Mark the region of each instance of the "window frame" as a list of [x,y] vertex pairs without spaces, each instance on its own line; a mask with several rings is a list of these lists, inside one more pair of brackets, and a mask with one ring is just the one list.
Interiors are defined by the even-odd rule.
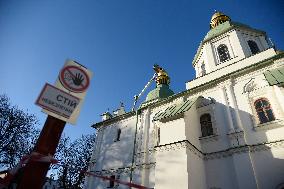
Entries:
[[[223,44],[219,44],[216,49],[217,51],[218,56],[220,64],[221,63],[223,63],[230,60],[231,58],[230,52],[228,46],[226,44],[222,43]],[[226,56],[225,60],[224,57],[224,56]],[[224,54],[221,54],[222,53]]]
[[[111,180],[109,180],[109,186],[106,188],[114,188],[115,184],[115,182]],[[110,177],[111,179],[115,179],[115,175],[111,175]]]
[[114,141],[115,142],[120,141],[121,137],[121,132],[122,132],[121,128],[118,128],[116,131],[116,137]]
[[[267,98],[262,97],[257,99],[256,99],[253,104],[254,104],[254,107],[256,114],[257,115],[259,124],[266,124],[268,123],[276,120],[275,118],[275,114],[271,105],[271,104]],[[259,112],[263,113],[264,117],[265,115],[266,121],[262,121],[264,120],[263,116],[261,119],[260,114]],[[261,107],[257,107],[257,103],[258,103],[261,102]],[[268,116],[268,111],[271,111],[272,119],[269,114]],[[268,105],[264,105],[264,103],[262,102],[266,102],[267,104]]]
[[161,137],[161,131],[160,127],[157,127],[157,145],[161,144],[160,143]]
[[205,75],[206,75],[206,67],[204,62],[202,62],[200,66],[200,75],[201,77]]
[[218,132],[217,123],[215,113],[215,100],[209,97],[207,98],[203,98],[196,102],[196,107],[198,115],[199,118],[203,115],[204,114],[208,114],[211,116],[211,120],[213,132],[213,135],[203,137],[201,132],[201,128],[200,119],[199,119],[198,120],[198,128],[196,128],[200,131],[200,135],[199,140],[202,142],[200,143],[205,143],[215,141],[219,139]]
[[201,133],[201,137],[209,137],[213,135],[214,135],[213,125],[212,120],[210,113],[205,113],[203,114],[199,117],[199,118]]
[[[251,118],[252,125],[251,126],[254,131],[258,131],[267,130],[278,128],[284,126],[284,115],[282,111],[281,110],[281,106],[279,101],[276,97],[275,91],[275,87],[269,86],[266,80],[265,79],[265,84],[261,78],[256,77],[251,80],[246,84],[245,85],[247,87],[248,83],[253,81],[255,86],[252,90],[248,90],[248,92],[245,88],[245,93],[250,106]],[[275,120],[269,122],[263,123],[260,122],[259,119],[257,112],[255,108],[254,102],[262,98],[267,99],[272,109]]]
[[247,43],[249,47],[251,54],[254,55],[260,52],[261,52],[259,47],[257,43],[253,40],[252,41],[251,39],[247,41]]

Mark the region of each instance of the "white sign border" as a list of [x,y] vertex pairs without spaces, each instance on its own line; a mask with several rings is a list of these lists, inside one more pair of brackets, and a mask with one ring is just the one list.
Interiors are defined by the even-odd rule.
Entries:
[[[71,96],[79,101],[80,104],[81,99],[62,90],[54,86],[47,83],[46,83],[43,88],[35,103],[37,105],[43,108],[47,113],[47,115],[49,111],[50,112],[57,115],[57,116],[61,116],[65,118],[66,119],[68,119],[73,115],[69,116],[65,115],[65,114],[52,109],[47,106],[42,104],[39,102],[43,94],[48,86],[53,88],[57,90],[70,96]],[[78,107],[76,107],[73,112],[72,114],[74,113],[77,108]]]

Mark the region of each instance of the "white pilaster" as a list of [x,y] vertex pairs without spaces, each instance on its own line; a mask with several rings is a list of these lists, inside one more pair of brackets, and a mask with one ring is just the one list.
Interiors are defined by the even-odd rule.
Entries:
[[278,103],[280,107],[281,113],[283,116],[284,114],[284,96],[282,92],[278,86],[276,85],[273,86],[275,95]]
[[231,115],[230,108],[228,102],[228,98],[227,96],[225,87],[222,87],[221,90],[222,90],[221,92],[224,104],[226,108],[226,115],[228,123],[229,128],[229,132],[227,133],[233,133],[234,131],[234,129]]
[[150,175],[149,169],[146,165],[150,164],[149,163],[149,139],[150,121],[150,108],[148,108],[145,113],[144,122],[144,133],[143,144],[144,158],[143,162],[144,164],[142,174],[142,185],[145,186],[149,186],[149,173]]
[[229,104],[232,108],[232,112],[231,110],[232,116],[233,117],[234,117],[236,121],[235,129],[238,133],[239,132],[243,130],[242,123],[240,118],[239,111],[237,104],[236,99],[234,92],[233,85],[232,86],[232,81],[230,81],[226,87],[226,89],[229,101]]

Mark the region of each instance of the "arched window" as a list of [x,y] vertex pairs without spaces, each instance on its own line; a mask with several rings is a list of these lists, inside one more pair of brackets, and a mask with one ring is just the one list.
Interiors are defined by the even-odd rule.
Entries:
[[270,104],[268,100],[263,98],[256,100],[254,104],[256,110],[260,123],[264,123],[269,122],[275,120],[275,118]]
[[228,49],[228,47],[226,45],[222,44],[217,47],[217,51],[219,56],[220,62],[224,62],[230,59],[230,55]]
[[210,114],[206,113],[208,114],[203,114],[200,118],[201,129],[202,137],[204,137],[208,136],[213,135],[213,130],[211,118]]
[[251,51],[251,52],[253,55],[259,52],[260,52],[260,51],[257,44],[255,44],[257,43],[251,40],[250,40],[247,42]]

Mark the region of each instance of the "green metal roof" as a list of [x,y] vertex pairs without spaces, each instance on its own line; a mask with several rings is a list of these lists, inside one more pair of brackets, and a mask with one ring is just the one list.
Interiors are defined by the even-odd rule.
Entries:
[[284,66],[276,69],[269,70],[265,72],[264,71],[264,75],[269,84],[269,85],[273,86],[271,85],[284,85]]
[[225,22],[221,24],[220,24],[214,28],[209,31],[205,37],[204,40],[215,37],[215,36],[219,35],[225,31],[227,31],[227,30],[232,28],[233,26],[230,21],[227,21]]
[[157,86],[157,87],[148,93],[147,98],[146,96],[146,101],[150,101],[156,99],[161,99],[166,98],[172,95],[174,95],[174,92],[170,89],[168,85],[162,84],[158,85]]
[[154,117],[153,120],[155,121],[163,119],[172,117],[178,115],[187,111],[188,111],[197,100],[197,99],[201,97],[198,97],[190,100],[186,100],[186,101],[179,104],[176,104],[169,107],[164,110],[159,111]]

